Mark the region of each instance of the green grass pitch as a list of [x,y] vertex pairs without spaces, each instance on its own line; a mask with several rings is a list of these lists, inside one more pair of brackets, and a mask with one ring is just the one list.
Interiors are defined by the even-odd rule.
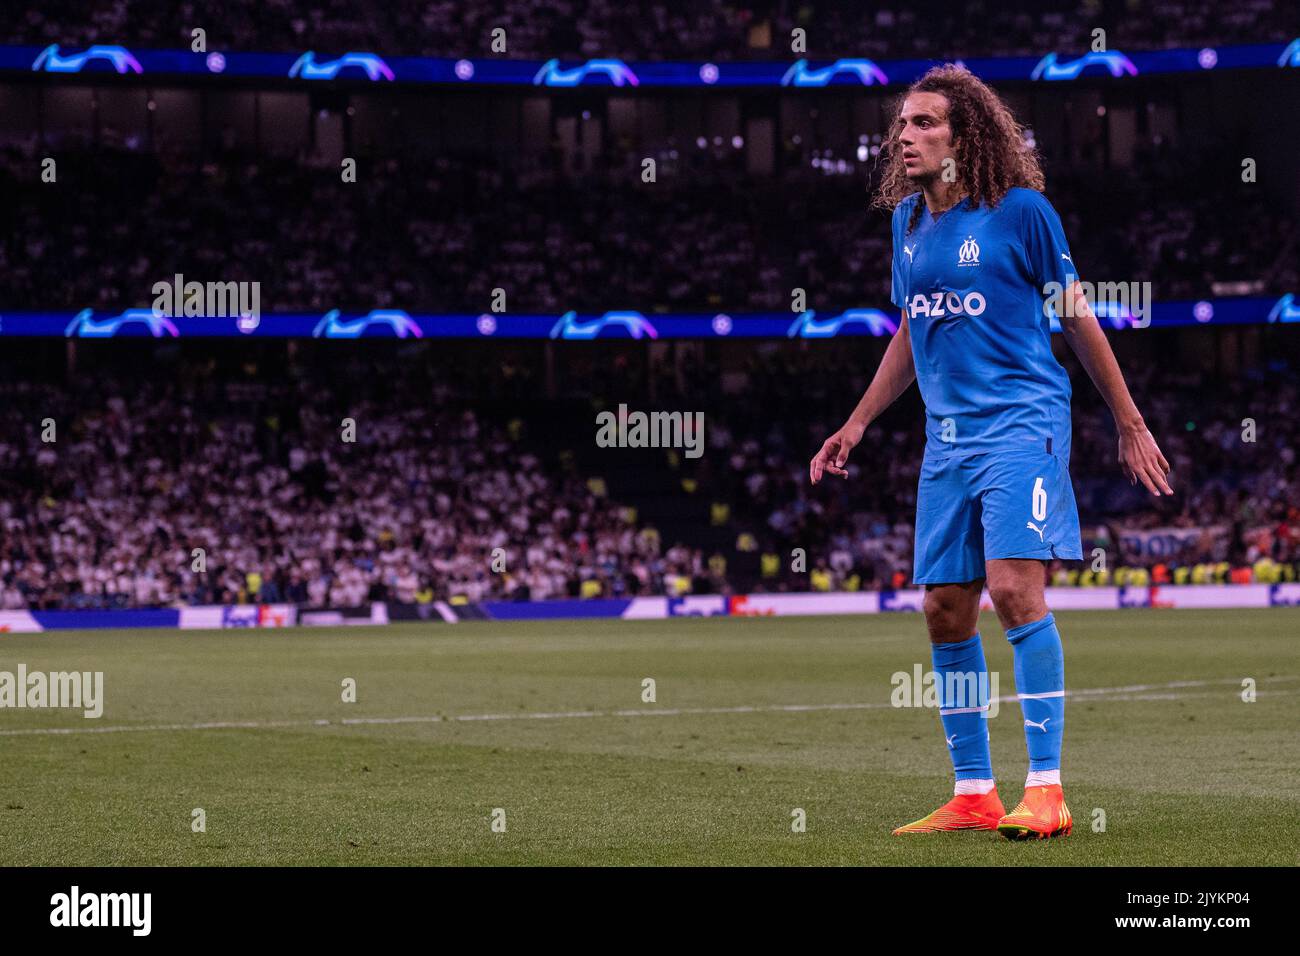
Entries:
[[[896,839],[889,830],[934,809],[951,793],[951,772],[936,711],[889,706],[892,673],[930,666],[922,619],[910,613],[860,617],[493,623],[237,632],[115,631],[0,635],[0,669],[103,671],[105,710],[99,721],[68,710],[0,709],[0,865],[452,864],[1295,865],[1300,862],[1300,609],[1060,613],[1069,691],[1066,713],[1064,782],[1076,825],[1070,838],[1015,845],[988,831]],[[990,727],[1000,793],[1009,810],[1019,798],[1027,765],[1019,708],[1006,702]],[[981,620],[989,666],[1000,674],[1000,694],[1014,695],[1011,654],[995,617]],[[656,681],[656,702],[642,702],[642,679]],[[342,701],[344,678],[356,680],[357,702]],[[1244,678],[1257,681],[1257,701],[1242,701]],[[806,833],[791,832],[796,807],[806,812]],[[205,811],[206,832],[192,832],[193,809]],[[492,831],[493,809],[505,810],[505,832]]]

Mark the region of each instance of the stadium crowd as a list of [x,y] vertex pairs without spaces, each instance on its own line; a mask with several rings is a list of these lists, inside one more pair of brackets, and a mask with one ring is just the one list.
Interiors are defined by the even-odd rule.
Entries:
[[[531,59],[609,57],[637,60],[782,58],[789,55],[791,30],[806,30],[809,57],[936,58],[1082,52],[1092,48],[1094,28],[1107,30],[1109,49],[1154,49],[1288,40],[1300,33],[1300,13],[1286,0],[1250,0],[1227,5],[1213,0],[975,0],[958,5],[934,0],[882,3],[866,8],[849,0],[661,0],[630,6],[610,0],[393,0],[379,5],[333,0],[307,5],[289,0],[225,0],[219,3],[168,3],[157,0],[114,0],[96,5],[92,14],[74,0],[48,0],[21,15],[5,19],[3,42],[30,45],[103,43],[190,49],[195,27],[206,30],[208,50],[366,51],[389,55],[464,57],[499,55]],[[504,30],[505,54],[491,50],[493,29]]]
[[[773,180],[754,177],[704,155],[654,184],[643,184],[634,157],[570,178],[554,161],[535,159],[499,166],[481,157],[387,158],[365,169],[365,188],[340,184],[339,174],[286,160],[229,156],[222,162],[113,149],[74,151],[61,158],[61,183],[114,182],[114,189],[52,188],[38,180],[31,157],[15,147],[0,162],[0,188],[9,200],[0,207],[0,302],[13,309],[115,309],[150,306],[153,284],[179,273],[200,281],[258,281],[262,311],[367,311],[373,308],[475,312],[488,308],[495,287],[505,289],[509,311],[603,311],[614,306],[676,310],[772,311],[789,309],[792,288],[804,288],[814,308],[889,307],[889,217],[867,208],[870,166],[859,175],[830,175],[802,165]],[[1294,217],[1231,174],[1237,165],[1210,151],[1187,156],[1162,151],[1141,157],[1129,170],[1067,171],[1049,177],[1048,195],[1061,214],[1082,276],[1097,282],[1150,282],[1155,300],[1211,298],[1221,282],[1268,289],[1300,286]]]
[[[1059,584],[1148,583],[1226,580],[1234,572],[1258,581],[1295,580],[1300,571],[1300,495],[1295,416],[1300,397],[1294,365],[1281,362],[1253,371],[1244,381],[1208,384],[1202,374],[1137,362],[1127,363],[1125,374],[1147,422],[1170,463],[1177,499],[1153,499],[1120,476],[1111,417],[1076,360],[1063,357],[1074,384],[1074,434],[1071,471],[1083,526],[1084,564],[1058,563],[1050,570]],[[869,382],[874,366],[850,355],[775,352],[755,354],[748,384],[762,401],[739,401],[713,430],[721,453],[705,457],[695,478],[700,494],[725,505],[729,524],[739,529],[737,552],[747,536],[769,556],[764,571],[771,578],[774,554],[786,556],[803,541],[820,542],[822,568],[811,579],[812,589],[900,587],[910,579],[916,487],[924,446],[917,393],[873,428],[850,460],[850,479],[830,482],[824,491],[808,490],[806,452],[836,430]],[[1211,529],[1188,541],[1167,556],[1140,549],[1136,539],[1153,529]],[[1094,570],[1094,547],[1104,551],[1105,561]],[[824,410],[824,417],[809,419],[809,409]]]
[[[898,587],[908,583],[922,431],[915,393],[874,429],[847,482],[808,487],[807,459],[844,418],[875,367],[853,343],[763,343],[724,376],[683,345],[676,373],[653,383],[656,407],[704,410],[708,451],[697,461],[666,451],[642,451],[634,481],[592,442],[591,412],[646,384],[645,354],[543,389],[539,344],[520,360],[505,346],[453,344],[440,359],[426,342],[329,353],[327,343],[248,343],[250,372],[198,357],[186,341],[141,347],[139,370],[104,364],[43,378],[27,370],[17,345],[0,354],[0,608],[293,602],[312,607],[436,601]],[[657,184],[642,183],[637,155],[612,153],[575,172],[553,151],[503,164],[480,155],[368,157],[363,187],[341,186],[337,168],[217,148],[201,156],[145,149],[145,136],[102,130],[96,149],[48,133],[59,158],[59,189],[39,181],[35,143],[0,151],[0,301],[7,310],[115,310],[151,304],[153,284],[181,272],[188,280],[258,281],[263,311],[484,311],[495,288],[507,290],[509,311],[789,310],[791,289],[806,288],[812,309],[886,305],[889,293],[889,218],[866,208],[874,171],[870,159],[811,157],[790,142],[782,150],[802,158],[772,178],[748,175],[740,148],[669,142]],[[1177,497],[1153,502],[1118,476],[1108,416],[1076,367],[1074,475],[1088,552],[1101,547],[1109,570],[1067,564],[1051,569],[1061,583],[1294,579],[1300,570],[1300,424],[1294,360],[1212,382],[1165,362],[1125,365],[1135,393],[1173,468]],[[765,28],[825,30],[845,52],[960,50],[963,35],[999,38],[983,52],[1016,52],[1084,40],[1090,19],[1070,4],[1032,15],[1029,4],[969,5],[959,16],[927,17],[925,3],[861,18],[849,4],[701,4],[649,16],[598,0],[465,8],[456,3],[320,4],[298,20],[287,3],[236,0],[213,12],[212,45],[461,51],[503,17],[515,55],[551,55],[555,49],[684,56],[746,55]],[[1300,288],[1293,217],[1238,180],[1239,157],[1206,144],[1178,152],[1150,143],[1127,169],[1048,168],[1048,196],[1059,210],[1084,279],[1151,282],[1156,300],[1210,298],[1223,284],[1258,291]],[[151,0],[116,0],[88,18],[78,6],[55,0],[5,26],[13,42],[185,42],[200,7],[182,5],[177,19]],[[1126,2],[1119,41],[1183,42],[1261,38],[1291,14],[1275,3]],[[1126,550],[1125,542],[1154,529],[1204,530],[1167,557]],[[1242,439],[1245,418],[1259,421],[1256,441]]]
[[[646,486],[626,484],[611,455],[593,444],[592,402],[645,384],[635,366],[572,387],[583,402],[541,400],[536,356],[521,361],[502,351],[448,352],[437,363],[317,352],[315,365],[285,357],[232,373],[204,360],[157,365],[146,375],[103,367],[60,383],[10,376],[0,385],[0,605],[6,609],[295,601],[305,606],[354,607],[373,599],[425,605],[433,601],[900,587],[909,581],[915,489],[923,441],[915,393],[872,430],[852,461],[850,480],[811,488],[806,461],[852,405],[871,371],[844,342],[820,348],[778,345],[757,350],[725,383],[706,361],[690,361],[657,384],[663,406],[705,409],[707,452],[693,462],[668,449],[635,451],[638,475],[662,478],[672,518],[656,520]],[[1104,574],[1085,561],[1052,568],[1058,584],[1206,580],[1295,580],[1300,568],[1300,404],[1295,365],[1276,363],[1230,383],[1138,364],[1128,374],[1150,425],[1172,465],[1176,498],[1153,500],[1118,476],[1108,415],[1076,368],[1074,479],[1085,529],[1085,555],[1098,546],[1108,555]],[[1129,533],[1155,528],[1207,529],[1170,555],[1126,553],[1119,543]]]

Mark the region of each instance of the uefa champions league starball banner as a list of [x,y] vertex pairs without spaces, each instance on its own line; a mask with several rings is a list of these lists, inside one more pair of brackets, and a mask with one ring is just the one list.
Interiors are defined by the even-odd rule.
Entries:
[[[621,309],[597,313],[420,313],[391,308],[355,313],[334,309],[311,313],[270,312],[253,315],[170,314],[145,307],[110,310],[83,309],[75,312],[0,311],[0,336],[35,336],[83,339],[239,337],[325,339],[536,339],[575,342],[612,339],[659,340],[675,339],[780,338],[825,339],[860,336],[891,337],[898,329],[899,311],[891,306],[798,312],[728,313],[660,313]],[[1289,293],[1281,295],[1223,298],[1152,303],[1141,319],[1126,310],[1096,308],[1102,327],[1115,331],[1178,327],[1300,323],[1300,299]],[[1049,324],[1054,333],[1060,329],[1054,314],[1049,314]]]
[[[629,61],[615,58],[527,60],[496,58],[430,58],[391,56],[381,50],[266,52],[162,50],[116,44],[71,45],[55,43],[44,46],[0,46],[0,70],[68,77],[91,76],[97,81],[154,77],[202,78],[206,81],[279,80],[292,85],[328,83],[365,84],[435,84],[454,86],[538,87],[552,89],[588,88],[629,91],[640,88],[773,88],[804,89],[900,85],[910,83],[940,61],[854,58],[703,62]],[[958,60],[985,81],[1071,82],[1087,79],[1118,80],[1141,75],[1192,73],[1238,69],[1289,69],[1300,66],[1300,41],[1163,50],[1044,51],[1039,55]]]

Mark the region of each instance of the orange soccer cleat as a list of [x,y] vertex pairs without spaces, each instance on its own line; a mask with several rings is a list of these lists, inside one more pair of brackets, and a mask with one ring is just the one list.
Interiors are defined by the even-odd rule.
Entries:
[[1012,812],[1002,817],[997,824],[998,831],[1007,838],[1013,840],[1042,839],[1069,835],[1072,829],[1072,817],[1065,803],[1061,784],[1027,787],[1023,799]]
[[985,794],[968,794],[956,795],[947,803],[923,818],[894,830],[893,835],[971,830],[996,830],[1000,818],[1004,817],[1005,809],[994,788]]

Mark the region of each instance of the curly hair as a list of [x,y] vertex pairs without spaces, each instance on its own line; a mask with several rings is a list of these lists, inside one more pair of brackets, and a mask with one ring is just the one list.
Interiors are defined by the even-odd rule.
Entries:
[[[1036,150],[1025,142],[1021,126],[998,95],[963,66],[948,64],[931,68],[899,98],[889,132],[880,154],[885,169],[871,206],[892,211],[907,196],[917,191],[917,187],[907,179],[898,137],[902,127],[901,112],[906,97],[914,93],[937,93],[946,97],[949,104],[948,120],[956,147],[955,158],[961,192],[969,195],[974,204],[996,207],[1012,187],[1020,186],[1042,192],[1046,184]],[[909,233],[919,218],[922,204],[916,203],[907,227]]]

